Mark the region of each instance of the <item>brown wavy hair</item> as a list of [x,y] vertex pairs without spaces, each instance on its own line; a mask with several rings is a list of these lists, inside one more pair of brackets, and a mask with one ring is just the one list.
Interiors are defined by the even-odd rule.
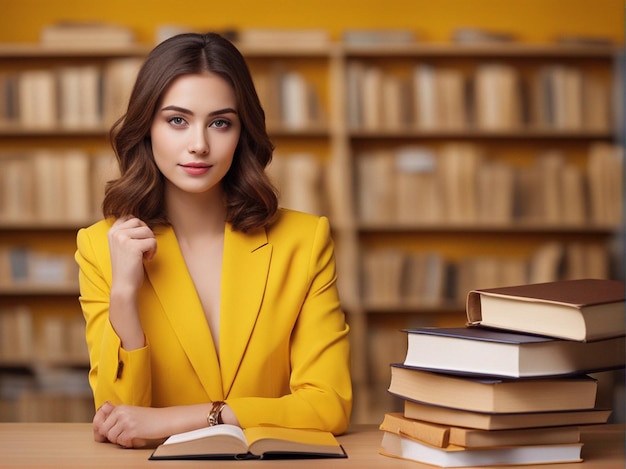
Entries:
[[265,118],[248,66],[240,52],[230,41],[216,33],[185,33],[167,39],[152,50],[139,71],[129,101],[127,111],[111,128],[110,139],[119,164],[121,177],[107,183],[102,209],[105,217],[136,216],[152,227],[169,224],[164,201],[164,178],[155,163],[151,147],[150,130],[152,122],[163,95],[172,81],[181,75],[196,74],[208,71],[219,75],[229,83],[234,91],[241,124],[241,131],[231,167],[221,182],[225,194],[226,218],[235,230],[246,232],[268,225],[276,214],[278,205],[277,193],[265,172],[266,166],[270,163],[274,147],[266,131]]

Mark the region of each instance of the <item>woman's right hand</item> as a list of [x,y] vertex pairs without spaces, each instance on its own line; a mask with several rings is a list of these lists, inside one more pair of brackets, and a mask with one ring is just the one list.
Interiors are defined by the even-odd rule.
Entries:
[[153,231],[140,219],[133,217],[127,217],[116,220],[108,233],[109,244],[112,267],[112,283],[110,295],[109,314],[109,321],[120,338],[123,348],[127,350],[134,350],[145,346],[145,339],[139,315],[137,300],[138,291],[142,284],[144,276],[143,260],[150,260],[154,257],[157,245]]
[[129,288],[135,293],[142,284],[144,274],[143,267],[143,261],[152,259],[156,251],[156,241],[153,231],[141,219],[134,217],[125,217],[115,221],[108,233],[110,251],[112,266],[113,289],[120,288]]

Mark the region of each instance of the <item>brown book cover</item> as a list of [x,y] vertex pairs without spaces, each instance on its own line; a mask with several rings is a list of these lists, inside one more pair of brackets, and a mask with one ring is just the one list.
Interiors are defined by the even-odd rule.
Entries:
[[555,427],[503,430],[492,430],[492,431],[472,429],[460,427],[450,427],[450,444],[460,446],[467,448],[477,448],[511,446],[578,443],[580,440],[580,429],[576,426],[562,426]]
[[437,70],[433,65],[420,63],[414,66],[411,79],[412,85],[412,100],[411,104],[414,124],[416,128],[426,130],[439,129],[441,126],[441,112],[438,105],[437,78]]
[[466,104],[467,100],[466,82],[464,76],[461,71],[453,68],[441,67],[437,69],[436,78],[435,90],[437,97],[436,105],[438,106],[437,114],[440,119],[438,123],[440,129],[457,130],[467,128],[468,124],[467,108]]
[[383,87],[384,75],[381,68],[374,66],[366,66],[363,72],[361,86],[362,94],[360,98],[362,114],[362,129],[372,131],[379,130],[382,124],[383,100]]
[[138,72],[143,60],[141,57],[124,57],[109,60],[104,66],[102,74],[102,119],[105,126],[110,126],[119,118],[123,115],[128,104],[128,100]]
[[592,144],[589,150],[587,167],[590,215],[590,222],[602,225],[619,226],[623,221],[623,185],[624,163],[624,149],[618,145],[613,145],[601,142]]
[[360,153],[356,159],[357,183],[357,205],[359,221],[366,223],[378,223],[383,224],[392,222],[396,220],[395,196],[396,192],[396,174],[394,154],[390,151],[384,150],[374,150]]
[[557,444],[578,443],[580,439],[580,429],[574,425],[556,426],[552,427],[496,430],[486,430],[438,424],[413,418],[409,418],[400,413],[391,412],[386,414],[379,428],[380,430],[402,435],[435,447],[444,448],[451,446],[457,446],[469,449],[479,448],[513,446],[545,444]]
[[594,407],[597,393],[597,381],[589,376],[561,377],[547,377],[528,379],[501,378],[482,376],[459,376],[411,367],[396,363],[391,365],[391,378],[388,390],[392,394],[401,398],[429,404],[477,412],[509,413],[518,412],[530,412],[587,409]]
[[587,203],[585,195],[585,176],[583,171],[579,168],[571,164],[566,164],[562,169],[560,176],[562,210],[561,221],[565,224],[571,226],[584,226],[587,219]]
[[53,129],[58,123],[57,115],[58,109],[58,98],[56,78],[55,72],[51,69],[30,69],[18,73],[17,99],[18,107],[19,124],[28,129]]
[[426,404],[408,400],[404,400],[404,413],[405,417],[446,425],[488,430],[497,430],[531,428],[539,428],[570,425],[590,425],[605,424],[612,413],[611,409],[597,408],[567,411],[506,413],[496,413],[476,412]]
[[470,291],[467,296],[466,313],[470,325],[480,325],[515,331],[532,333],[573,340],[586,341],[625,335],[624,312],[626,286],[624,282],[604,279],[575,279],[474,290]]
[[447,447],[449,443],[449,427],[445,426],[407,418],[401,413],[392,412],[385,414],[382,422],[379,427],[380,430],[404,435],[421,441],[437,447]]
[[500,131],[507,130],[519,130],[521,126],[521,86],[518,72],[513,66],[500,63],[486,63],[477,67],[473,81],[474,102],[475,104],[474,115],[476,127],[480,129]]
[[395,131],[408,128],[410,121],[410,110],[409,106],[410,100],[410,92],[408,84],[403,78],[390,74],[384,74],[382,78],[381,89],[382,104],[380,115],[382,116],[381,127],[388,130]]
[[68,149],[59,155],[60,159],[59,163],[63,168],[63,175],[65,183],[63,188],[64,210],[64,219],[71,222],[86,223],[91,219],[92,212],[91,195],[92,197],[90,162],[91,160],[89,154],[79,149]]

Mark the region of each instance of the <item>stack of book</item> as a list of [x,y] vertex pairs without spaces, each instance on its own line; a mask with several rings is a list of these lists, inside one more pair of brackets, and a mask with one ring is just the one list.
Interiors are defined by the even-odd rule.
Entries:
[[582,461],[579,425],[606,424],[612,409],[596,407],[597,381],[589,373],[624,368],[626,364],[624,312],[626,286],[624,282],[598,279],[577,279],[469,291],[467,299],[468,326],[460,328],[424,328],[407,330],[408,346],[405,361],[391,365],[390,393],[404,400],[404,413],[386,413],[380,427],[383,432],[380,454],[446,467],[573,462]]

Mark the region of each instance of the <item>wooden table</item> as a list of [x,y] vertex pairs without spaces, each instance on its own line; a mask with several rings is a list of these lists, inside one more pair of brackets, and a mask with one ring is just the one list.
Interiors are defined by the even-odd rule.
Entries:
[[[0,469],[29,468],[35,469],[58,468],[154,469],[163,468],[230,468],[261,467],[265,469],[298,467],[305,468],[343,469],[354,468],[362,469],[381,468],[430,469],[434,467],[415,462],[400,460],[378,455],[381,433],[375,426],[355,426],[339,439],[348,454],[348,459],[268,461],[148,461],[151,450],[124,449],[111,444],[93,442],[91,423],[0,423]],[[624,448],[624,425],[602,425],[583,428],[583,456],[586,462],[554,465],[536,465],[525,467],[559,469],[625,469]]]

